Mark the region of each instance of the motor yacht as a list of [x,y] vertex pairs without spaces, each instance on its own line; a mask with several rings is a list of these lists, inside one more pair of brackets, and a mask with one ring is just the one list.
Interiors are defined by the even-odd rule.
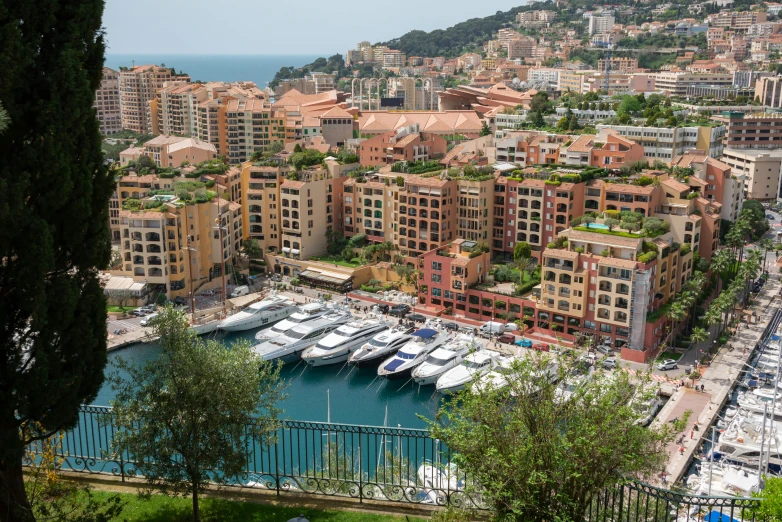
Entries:
[[460,364],[466,355],[470,352],[481,350],[483,349],[483,344],[476,340],[473,335],[461,334],[451,341],[442,345],[438,348],[428,354],[422,363],[413,369],[411,373],[415,383],[421,385],[434,385],[439,377],[452,368]]
[[449,340],[448,335],[429,328],[422,328],[413,333],[411,338],[394,356],[387,359],[379,366],[378,371],[379,376],[391,379],[403,378],[410,375],[412,369],[422,363],[427,355],[442,345]]
[[755,416],[747,417],[736,415],[721,435],[713,450],[714,460],[725,460],[732,463],[758,465],[762,442],[764,458],[768,458],[769,468],[777,471],[782,463],[780,456],[780,445],[782,441],[776,428],[772,429],[771,424],[768,420],[764,423],[762,417]]
[[739,411],[744,410],[750,412],[763,414],[765,410],[769,414],[773,411],[777,412],[776,416],[782,415],[782,394],[779,394],[776,403],[771,400],[749,392],[742,392],[738,394],[737,400],[737,404]]
[[471,389],[472,393],[479,393],[499,390],[505,387],[509,384],[509,375],[512,370],[514,362],[521,359],[515,356],[499,356],[495,357],[496,366],[490,371],[479,376],[473,383]]
[[688,489],[695,495],[732,496],[749,497],[760,489],[760,482],[757,471],[722,462],[710,462],[706,461],[698,465],[698,473],[688,476],[686,484]]
[[388,329],[388,324],[381,319],[375,318],[360,320],[355,320],[342,325],[303,353],[302,358],[308,365],[319,366],[342,363],[348,360],[349,356],[360,347],[370,340],[377,334]]
[[497,364],[494,358],[500,355],[497,352],[487,350],[468,354],[464,359],[460,365],[449,370],[439,377],[436,383],[436,388],[438,392],[453,393],[463,389],[482,375],[492,370]]
[[269,329],[256,333],[256,339],[259,340],[274,337],[285,334],[289,330],[297,325],[316,319],[323,316],[332,310],[325,301],[319,301],[299,306],[290,316],[279,322]]
[[394,354],[411,339],[411,335],[416,329],[405,326],[396,326],[378,333],[371,339],[351,354],[348,360],[349,365],[356,366],[360,368],[376,364],[383,360],[389,356]]
[[331,313],[325,315],[295,326],[282,335],[273,336],[265,339],[260,343],[253,346],[253,350],[267,360],[278,360],[285,363],[297,360],[305,350],[313,345],[347,322],[352,318],[349,312],[341,310],[336,310]]
[[554,400],[558,403],[563,403],[568,401],[578,389],[586,383],[592,376],[594,372],[594,367],[590,367],[587,373],[583,373],[574,376],[572,375],[565,379],[558,385],[554,393]]
[[279,295],[274,292],[270,295],[258,302],[251,304],[241,311],[226,318],[217,324],[217,329],[224,331],[244,331],[257,328],[262,328],[270,326],[288,317],[296,311],[296,303],[288,298]]
[[196,319],[192,319],[188,330],[198,335],[205,335],[217,331],[222,320],[213,315],[202,317]]

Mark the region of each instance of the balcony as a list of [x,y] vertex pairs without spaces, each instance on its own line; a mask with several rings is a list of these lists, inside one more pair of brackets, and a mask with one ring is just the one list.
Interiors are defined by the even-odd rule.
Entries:
[[574,270],[574,266],[572,261],[559,260],[559,259],[546,258],[545,267],[559,270],[572,271]]
[[624,309],[628,309],[628,301],[625,299],[620,298],[616,300],[615,307],[617,308]]
[[599,285],[599,290],[602,291],[606,292],[610,292],[612,291],[612,287],[611,283],[605,282],[601,282]]

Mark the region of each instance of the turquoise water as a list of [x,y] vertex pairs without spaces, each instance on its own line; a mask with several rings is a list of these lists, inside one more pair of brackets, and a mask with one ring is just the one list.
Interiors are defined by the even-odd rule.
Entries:
[[135,65],[150,64],[164,65],[175,68],[177,72],[181,71],[190,75],[192,80],[233,82],[238,81],[252,81],[262,88],[273,79],[274,75],[282,67],[300,67],[314,61],[320,55],[203,55],[171,54],[118,54],[106,53],[105,66],[118,70],[120,66],[131,67],[135,61]]
[[588,228],[600,229],[604,230],[608,230],[609,228],[607,225],[595,223],[592,223],[588,225]]
[[[283,418],[295,420],[324,422],[328,420],[328,395],[330,394],[331,423],[357,424],[383,426],[385,409],[388,404],[388,427],[425,428],[425,423],[416,416],[420,414],[432,419],[435,415],[440,396],[434,394],[434,386],[419,387],[411,382],[405,385],[405,381],[387,381],[377,378],[376,367],[350,370],[347,366],[340,373],[341,365],[314,367],[293,363],[283,369],[283,377],[290,384],[286,391],[289,396],[281,405],[285,412]],[[136,344],[110,353],[106,373],[113,371],[112,363],[118,356],[133,362],[142,363],[159,356],[160,350],[156,344]],[[108,384],[104,385],[93,404],[107,406],[113,394]],[[256,330],[226,335],[223,340],[229,342],[239,338],[254,339]]]

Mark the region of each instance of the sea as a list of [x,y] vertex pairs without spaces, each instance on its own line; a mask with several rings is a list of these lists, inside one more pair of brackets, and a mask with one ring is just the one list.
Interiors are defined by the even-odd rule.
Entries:
[[267,84],[282,67],[300,67],[310,63],[319,57],[319,55],[206,55],[184,54],[120,54],[106,53],[105,66],[118,70],[120,66],[129,67],[134,65],[154,64],[174,68],[189,75],[193,81],[221,81],[225,82],[248,81],[254,82],[261,88],[265,88]]
[[[377,378],[377,367],[354,369],[339,364],[319,367],[310,367],[303,362],[285,365],[282,370],[282,377],[287,384],[287,398],[279,405],[284,412],[282,418],[293,420],[338,423],[425,429],[428,424],[418,416],[434,419],[443,397],[435,392],[434,386],[419,386],[403,380],[388,380]],[[116,371],[115,363],[120,357],[134,365],[141,365],[160,356],[160,347],[153,343],[138,343],[109,353],[106,375]],[[216,339],[228,344],[240,339],[254,340],[256,329],[245,332],[218,334]],[[109,384],[105,383],[92,405],[109,406],[114,394]]]

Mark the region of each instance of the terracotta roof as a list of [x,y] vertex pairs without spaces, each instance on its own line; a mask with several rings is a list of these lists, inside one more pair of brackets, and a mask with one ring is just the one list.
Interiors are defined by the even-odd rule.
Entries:
[[394,148],[402,148],[406,146],[416,140],[420,136],[417,134],[409,134],[394,144],[393,145]]
[[352,119],[354,115],[352,115],[340,107],[339,106],[335,106],[321,115],[320,117],[321,119],[326,118],[345,118]]
[[415,124],[419,124],[421,132],[436,132],[440,133],[455,132],[470,134],[476,134],[480,132],[483,124],[475,111],[418,112],[397,112],[375,111],[373,112],[363,112],[359,117],[359,130],[366,133],[384,133]]
[[594,142],[594,136],[590,135],[582,134],[568,147],[568,152],[585,152],[583,153],[591,152]]
[[671,161],[671,166],[678,166],[684,168],[689,168],[694,163],[702,163],[706,160],[707,156],[704,155],[686,154],[678,156]]
[[293,181],[287,180],[282,183],[281,188],[293,188],[298,189],[302,188],[306,186],[306,182],[300,181]]
[[679,193],[690,190],[690,187],[678,181],[670,178],[662,181],[662,185],[664,185]]
[[574,260],[578,258],[579,254],[578,252],[561,249],[546,248],[543,253],[544,256],[550,256],[567,259],[572,259]]

